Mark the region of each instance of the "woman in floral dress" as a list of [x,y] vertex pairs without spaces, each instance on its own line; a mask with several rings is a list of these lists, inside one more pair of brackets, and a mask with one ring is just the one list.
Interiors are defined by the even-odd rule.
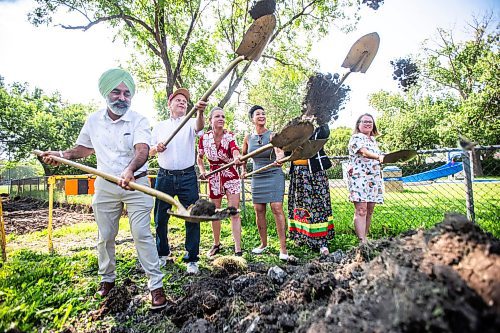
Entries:
[[[224,129],[225,121],[225,116],[222,108],[216,107],[211,110],[209,115],[209,119],[212,129],[203,135],[199,140],[197,162],[200,172],[200,179],[206,179],[206,174],[203,162],[203,157],[206,156],[210,165],[210,172],[234,160],[238,161],[237,165],[241,164],[238,158],[239,154],[239,149],[234,136],[232,132]],[[241,190],[241,182],[239,174],[235,166],[229,168],[208,177],[209,189],[209,198],[216,206],[216,208],[220,208],[223,196],[225,195],[228,201],[228,206],[239,207],[239,203]],[[235,244],[234,250],[236,255],[242,256],[241,243],[241,222],[239,214],[231,216],[232,233]],[[207,254],[208,257],[212,257],[220,251],[221,243],[220,245],[221,221],[212,221],[212,227],[214,239],[214,244]]]
[[369,231],[372,216],[376,202],[377,203],[383,204],[383,182],[380,165],[383,159],[383,155],[378,147],[375,137],[379,134],[377,130],[375,122],[372,116],[366,113],[360,116],[356,122],[355,128],[348,145],[350,165],[348,171],[349,200],[355,205],[354,221],[355,231],[357,236],[362,243],[366,242],[366,238]]

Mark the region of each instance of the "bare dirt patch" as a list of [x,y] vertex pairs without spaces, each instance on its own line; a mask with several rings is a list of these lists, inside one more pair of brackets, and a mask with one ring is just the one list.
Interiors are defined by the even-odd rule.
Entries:
[[[2,202],[6,233],[9,234],[25,234],[46,229],[48,225],[48,202],[29,198],[25,198],[15,197]],[[95,220],[90,206],[82,205],[65,204],[54,203],[52,227],[57,228],[65,225],[69,225],[85,221],[90,222]]]

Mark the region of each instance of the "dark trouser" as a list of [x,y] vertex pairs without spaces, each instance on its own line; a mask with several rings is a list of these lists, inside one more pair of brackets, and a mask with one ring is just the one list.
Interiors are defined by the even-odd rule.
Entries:
[[[199,198],[197,177],[193,166],[184,170],[174,171],[170,171],[160,168],[156,181],[155,188],[173,197],[177,196],[181,204],[186,208],[196,202]],[[156,230],[156,243],[159,256],[168,256],[170,253],[170,248],[168,242],[168,221],[170,217],[166,210],[171,209],[172,205],[161,200],[157,199],[155,205],[154,215]],[[188,262],[194,262],[198,260],[200,241],[200,223],[185,222],[186,233],[185,248],[188,253]]]

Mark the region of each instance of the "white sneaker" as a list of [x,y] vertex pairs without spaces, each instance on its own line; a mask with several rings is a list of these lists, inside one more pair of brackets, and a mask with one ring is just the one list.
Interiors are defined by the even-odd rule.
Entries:
[[259,247],[252,249],[252,253],[255,254],[262,254],[267,248],[267,246],[263,247],[264,248]]
[[279,258],[280,260],[284,261],[288,261],[289,257],[289,255],[284,253],[281,253],[280,251]]
[[198,262],[189,262],[187,265],[187,274],[194,275],[200,274],[199,273]]

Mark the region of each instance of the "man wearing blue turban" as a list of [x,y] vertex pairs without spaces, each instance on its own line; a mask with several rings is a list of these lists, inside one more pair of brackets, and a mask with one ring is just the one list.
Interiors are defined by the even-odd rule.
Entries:
[[167,306],[163,286],[163,275],[160,270],[159,259],[150,227],[150,216],[154,198],[139,191],[131,191],[128,185],[130,181],[149,187],[147,176],[147,162],[151,133],[149,122],[145,117],[130,109],[131,101],[135,93],[135,83],[130,73],[116,67],[103,73],[98,82],[99,90],[106,102],[107,106],[89,116],[80,132],[75,147],[64,151],[47,151],[42,154],[43,162],[55,165],[60,164],[50,157],[54,155],[69,159],[85,158],[95,152],[97,159],[97,170],[120,177],[119,186],[99,177],[95,181],[95,192],[92,205],[98,228],[98,272],[101,277],[101,282],[97,294],[102,297],[106,297],[115,284],[116,273],[115,240],[119,227],[119,220],[122,214],[122,208],[126,205],[131,230],[140,263],[149,279],[148,284],[152,298],[152,309],[159,309]]

